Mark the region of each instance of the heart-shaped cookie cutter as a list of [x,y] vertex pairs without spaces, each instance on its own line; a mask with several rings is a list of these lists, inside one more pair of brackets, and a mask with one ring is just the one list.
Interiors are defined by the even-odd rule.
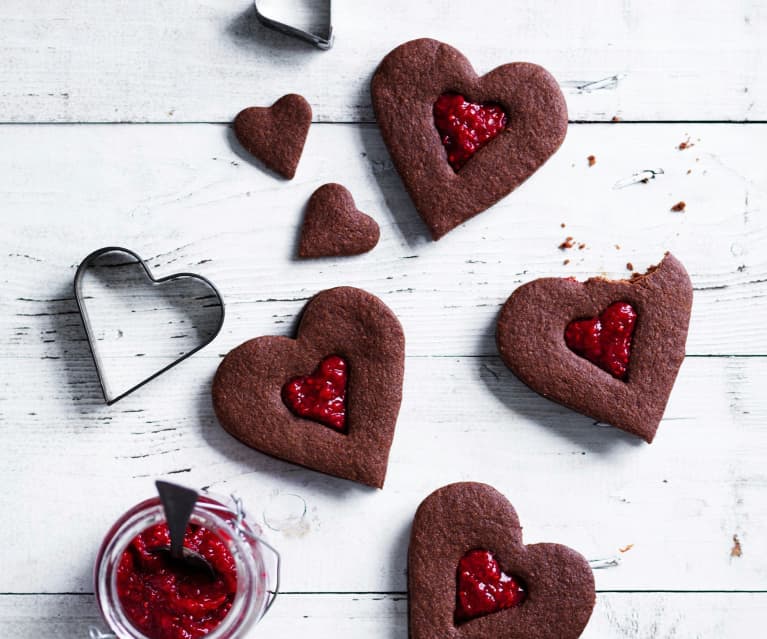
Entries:
[[332,0],[327,0],[328,6],[327,33],[314,33],[270,18],[259,9],[259,1],[263,4],[263,0],[254,0],[254,5],[257,17],[261,23],[270,28],[285,34],[301,39],[310,43],[322,50],[328,50],[333,46],[334,36],[332,22]]
[[[98,378],[106,404],[111,405],[133,392],[211,343],[220,332],[224,321],[224,303],[221,293],[211,281],[198,274],[187,272],[176,273],[160,278],[155,278],[146,263],[135,251],[121,247],[111,246],[98,249],[82,260],[75,274],[74,281],[74,295]],[[87,310],[83,293],[83,279],[86,273],[99,259],[108,254],[122,254],[128,257],[141,268],[151,284],[161,284],[175,280],[192,279],[200,282],[210,289],[220,308],[220,315],[209,337],[200,341],[198,345],[124,391],[116,394],[112,394],[106,377],[106,370],[97,346],[97,338]]]

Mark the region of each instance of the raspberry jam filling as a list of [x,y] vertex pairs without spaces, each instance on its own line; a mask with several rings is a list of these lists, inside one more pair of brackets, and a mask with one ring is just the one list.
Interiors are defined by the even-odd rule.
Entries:
[[184,545],[204,557],[214,569],[215,578],[196,570],[189,570],[182,564],[172,561],[166,553],[156,551],[171,544],[167,524],[161,523],[149,528],[134,538],[122,555],[117,570],[117,591],[119,600],[128,619],[142,633],[152,639],[197,639],[209,634],[218,627],[231,608],[237,585],[237,573],[234,559],[223,541],[208,529],[193,524],[187,528]]
[[522,603],[527,595],[522,581],[503,572],[493,554],[486,550],[476,549],[470,551],[461,558],[457,572],[457,601],[455,615],[456,624],[516,606]]
[[436,127],[447,153],[448,162],[456,173],[482,147],[499,134],[507,125],[508,117],[500,105],[492,103],[484,104],[468,102],[461,94],[450,92],[441,95],[434,104],[433,112]]
[[571,321],[565,329],[565,342],[571,350],[595,364],[618,379],[625,380],[627,376],[628,365],[630,357],[631,343],[637,317],[635,309],[627,302],[616,302],[607,307],[598,317]]
[[346,361],[338,355],[331,355],[324,358],[312,374],[293,378],[284,385],[282,392],[283,401],[293,413],[301,417],[313,420],[342,432],[346,429],[346,391],[348,375],[348,366]]

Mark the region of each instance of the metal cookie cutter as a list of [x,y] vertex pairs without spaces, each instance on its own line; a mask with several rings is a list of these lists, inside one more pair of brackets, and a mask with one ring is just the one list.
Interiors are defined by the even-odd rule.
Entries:
[[334,37],[332,23],[332,0],[327,0],[328,10],[328,17],[325,33],[313,33],[285,23],[273,19],[264,14],[259,8],[259,2],[263,7],[266,3],[265,0],[254,0],[254,5],[257,16],[261,23],[268,27],[288,35],[301,39],[310,43],[322,50],[328,50],[333,46]]
[[[222,296],[214,284],[206,278],[194,273],[182,272],[156,279],[142,258],[132,250],[119,247],[106,247],[97,250],[86,257],[79,266],[74,277],[74,292],[75,298],[106,404],[111,405],[134,391],[195,353],[212,342],[221,330],[224,320],[224,305]],[[168,364],[153,372],[124,390],[113,391],[108,379],[106,365],[99,348],[99,336],[94,327],[85,302],[89,299],[83,292],[83,281],[87,272],[98,267],[104,268],[137,267],[142,276],[141,284],[147,283],[151,286],[158,286],[176,281],[183,281],[187,284],[197,282],[206,290],[205,294],[190,299],[197,302],[212,298],[215,302],[200,304],[204,308],[218,308],[218,314],[213,320],[210,332],[206,337],[195,340],[195,347],[178,355]],[[124,258],[118,264],[100,263],[100,260],[110,254]],[[185,308],[191,308],[186,299],[180,296]],[[113,294],[118,299],[120,294]],[[157,312],[155,307],[151,312]],[[131,325],[126,320],[126,326]]]

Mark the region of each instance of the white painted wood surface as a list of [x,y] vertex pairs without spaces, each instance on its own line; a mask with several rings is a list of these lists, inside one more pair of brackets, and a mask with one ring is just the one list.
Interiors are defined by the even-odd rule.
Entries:
[[[717,637],[757,639],[763,635],[753,631],[763,626],[767,595],[760,593],[697,593],[605,593],[599,595],[593,616],[582,637],[588,639],[616,638],[627,639],[706,639]],[[333,637],[340,639],[407,639],[407,601],[403,595],[339,594],[318,595],[283,595],[252,636],[271,637],[308,636]],[[99,626],[98,612],[90,596],[68,595],[47,596],[26,595],[0,598],[0,632],[6,637],[17,639],[38,639],[42,637],[56,637],[60,639],[86,639],[90,628]]]
[[[159,476],[241,495],[285,558],[284,597],[253,636],[282,637],[292,631],[319,637],[406,637],[405,544],[413,511],[429,491],[452,480],[489,481],[513,499],[529,540],[566,542],[592,558],[621,554],[621,566],[596,572],[599,602],[584,637],[761,637],[767,617],[767,393],[767,260],[762,249],[767,238],[767,125],[733,123],[765,119],[765,12],[760,2],[704,3],[517,2],[511,10],[483,1],[471,3],[472,12],[499,11],[491,21],[466,20],[466,3],[444,0],[415,3],[335,2],[336,48],[324,54],[252,25],[246,2],[131,2],[7,0],[0,5],[0,124],[0,135],[0,434],[0,506],[7,517],[0,568],[0,637],[83,637],[96,616],[90,574],[97,544],[117,514],[148,494]],[[338,283],[360,286],[382,297],[401,318],[408,338],[405,394],[385,490],[374,491],[267,458],[239,444],[217,426],[210,407],[208,385],[221,355],[244,339],[261,334],[290,334],[307,297]],[[371,117],[366,84],[379,58],[394,45],[421,34],[438,37],[463,49],[481,72],[513,58],[546,64],[564,85],[572,120],[606,121],[602,124],[573,124],[559,153],[513,195],[436,243],[429,242],[390,162]],[[641,270],[658,259],[670,249],[688,266],[696,290],[688,353],[658,436],[651,446],[548,402],[525,388],[499,361],[492,339],[499,306],[518,284],[540,276],[627,276],[626,262]],[[190,269],[212,278],[227,299],[227,321],[216,343],[112,408],[104,407],[71,295],[73,270],[88,251],[120,243],[146,256],[158,276]],[[302,91],[313,104],[316,118],[295,181],[277,180],[245,157],[223,123],[245,104],[267,103],[286,91]],[[293,258],[303,205],[314,188],[327,181],[342,181],[382,227],[381,243],[372,253],[355,258],[298,262]],[[615,183],[642,169],[665,171],[648,183],[614,190]],[[162,122],[143,126],[44,124],[101,121]],[[155,356],[169,351],[146,331],[138,338]],[[568,235],[587,246],[563,251],[556,248]],[[136,344],[125,344],[125,367],[133,366]],[[655,123],[606,123],[614,116]],[[688,204],[684,214],[668,210],[681,199]],[[617,74],[618,81],[583,86]]]
[[317,121],[371,121],[368,81],[379,60],[396,45],[416,37],[435,37],[462,49],[481,74],[504,62],[527,60],[547,66],[567,91],[571,119],[608,121],[615,115],[628,120],[767,120],[767,82],[760,68],[767,46],[767,14],[760,0],[743,0],[725,5],[715,0],[669,2],[656,0],[614,2],[610,0],[519,0],[507,6],[494,1],[406,0],[334,0],[335,47],[327,53],[264,28],[256,21],[250,0],[181,0],[104,2],[100,0],[4,0],[0,7],[3,43],[0,50],[0,120],[8,122],[229,121],[243,106],[267,103],[285,93],[298,90],[311,101]]

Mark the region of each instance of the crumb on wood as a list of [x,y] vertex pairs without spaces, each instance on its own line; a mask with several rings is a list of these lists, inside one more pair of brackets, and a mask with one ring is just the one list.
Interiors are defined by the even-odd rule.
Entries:
[[632,271],[634,271],[634,267],[632,262],[627,262],[626,266],[627,270]]
[[686,204],[684,201],[680,201],[678,202],[672,206],[670,210],[674,212],[684,212],[686,208]]
[[619,548],[619,552],[624,553],[628,552],[629,551],[634,547],[634,543],[631,543]]
[[596,159],[595,155],[589,155],[587,158],[589,168],[595,165],[596,163]]
[[558,247],[560,250],[564,250],[572,248],[574,245],[574,239],[572,236],[568,236]]
[[737,534],[734,534],[732,538],[733,544],[730,553],[730,557],[742,557],[742,549],[740,541]]

